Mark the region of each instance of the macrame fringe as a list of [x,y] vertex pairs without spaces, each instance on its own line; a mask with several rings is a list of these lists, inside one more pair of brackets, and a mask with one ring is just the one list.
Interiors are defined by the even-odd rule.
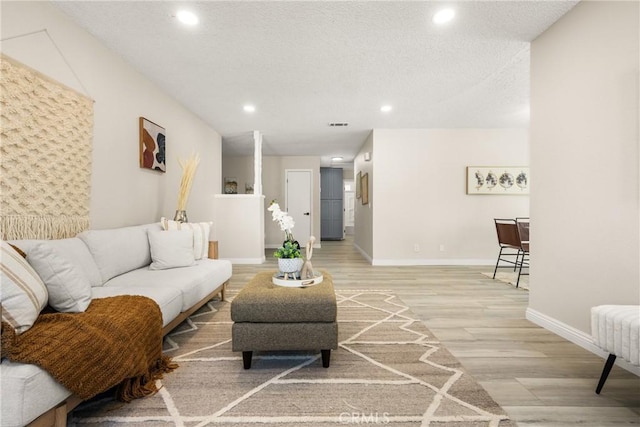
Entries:
[[169,373],[178,368],[178,364],[173,362],[169,356],[162,356],[153,367],[150,368],[148,373],[142,376],[127,379],[120,384],[116,392],[116,399],[123,402],[130,402],[136,399],[145,397],[156,394],[159,390],[155,381],[163,378],[163,374]]
[[4,240],[39,239],[45,240],[75,237],[79,233],[89,228],[89,218],[85,216],[47,216],[25,215],[4,215],[0,217],[0,237]]

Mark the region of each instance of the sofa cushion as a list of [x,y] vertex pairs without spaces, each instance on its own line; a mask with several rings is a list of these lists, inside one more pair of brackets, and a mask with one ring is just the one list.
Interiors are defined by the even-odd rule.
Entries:
[[46,286],[36,272],[29,264],[25,258],[6,242],[2,240],[0,263],[0,299],[2,307],[2,320],[10,325],[19,333],[25,332],[33,325],[41,310],[46,306],[48,297]]
[[24,251],[27,256],[27,261],[29,261],[35,248],[43,242],[56,249],[56,253],[62,256],[80,270],[91,286],[101,286],[103,282],[100,272],[86,244],[78,238],[74,238],[47,240],[19,240],[9,241],[14,244]]
[[110,286],[92,287],[92,298],[96,299],[122,295],[138,295],[150,298],[156,302],[161,309],[163,322],[163,327],[165,326],[178,316],[182,310],[182,295],[179,289],[167,287],[141,286],[124,286],[120,287]]
[[104,286],[111,287],[122,287],[147,286],[176,289],[180,290],[182,297],[182,306],[181,311],[185,311],[227,281],[232,276],[232,266],[230,261],[224,260],[203,259],[198,261],[191,267],[182,269],[152,270],[145,268],[138,269],[131,272],[114,278],[108,281]]
[[[81,267],[74,263],[69,251],[65,251],[64,245],[44,241],[40,243],[30,252],[28,260],[45,284],[49,295],[49,306],[60,312],[84,312],[91,302],[91,284]],[[85,246],[79,239],[64,239],[72,245],[78,244]]]
[[0,365],[0,390],[2,390],[2,399],[0,399],[0,425],[4,427],[21,427],[26,425],[48,410],[54,407],[71,395],[70,391],[53,379],[49,373],[35,365],[19,363],[14,363],[4,359]]
[[155,270],[162,270],[166,269],[192,266],[195,262],[193,247],[193,231],[188,229],[183,230],[161,231],[152,230],[148,234],[152,262],[148,269]]
[[193,246],[194,256],[196,260],[208,258],[208,249],[211,225],[211,222],[192,223],[183,223],[162,217],[161,220],[161,224],[164,230],[181,230],[188,229],[193,231],[194,238],[193,239]]
[[150,248],[147,234],[147,230],[161,230],[160,223],[150,224],[112,229],[96,230],[88,230],[77,235],[87,246],[93,257],[100,272],[103,283],[114,277],[144,266],[148,266],[151,262]]

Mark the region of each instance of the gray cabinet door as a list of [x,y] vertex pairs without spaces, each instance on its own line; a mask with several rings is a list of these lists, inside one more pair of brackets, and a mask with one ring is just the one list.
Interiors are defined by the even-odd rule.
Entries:
[[342,200],[325,200],[321,200],[321,236],[322,240],[341,240],[343,237],[343,215]]
[[343,240],[343,173],[342,169],[330,168],[321,168],[321,240]]

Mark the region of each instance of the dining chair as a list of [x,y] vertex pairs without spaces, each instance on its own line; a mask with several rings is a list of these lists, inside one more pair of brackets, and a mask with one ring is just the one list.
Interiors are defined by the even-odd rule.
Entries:
[[[517,223],[515,219],[511,219],[495,218],[494,220],[500,249],[493,276],[495,278],[498,268],[511,268],[515,272],[519,266],[519,261],[521,253],[521,244],[518,232]],[[501,262],[509,264],[500,266]]]
[[[530,218],[516,218],[516,221],[518,236],[520,243],[520,252],[521,258],[518,256],[517,262],[519,270],[516,285],[518,288],[521,275],[529,275],[530,243],[529,239],[530,225]],[[523,274],[523,268],[527,269]]]

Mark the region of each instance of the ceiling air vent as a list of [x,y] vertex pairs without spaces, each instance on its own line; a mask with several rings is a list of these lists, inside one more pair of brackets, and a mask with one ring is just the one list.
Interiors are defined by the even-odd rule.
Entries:
[[331,127],[344,127],[348,126],[348,123],[344,122],[330,122],[328,125]]

